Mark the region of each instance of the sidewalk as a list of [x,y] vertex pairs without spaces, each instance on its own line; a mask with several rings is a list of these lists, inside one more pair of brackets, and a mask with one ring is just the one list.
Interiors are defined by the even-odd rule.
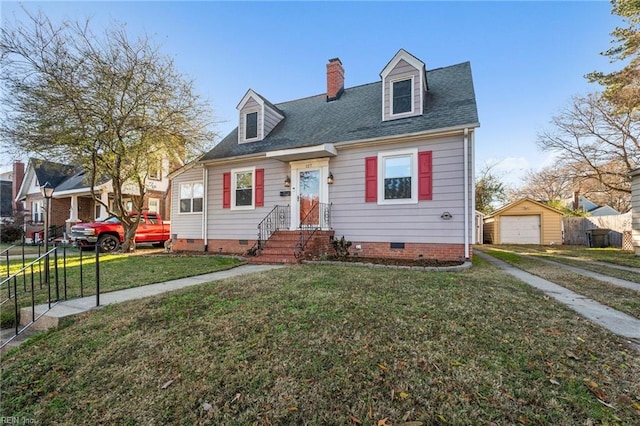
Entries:
[[640,320],[634,317],[601,304],[556,284],[519,269],[480,251],[474,251],[475,255],[491,263],[529,285],[542,291],[548,296],[562,303],[583,316],[607,329],[613,333],[628,339],[631,345],[640,350]]
[[[247,264],[222,271],[143,286],[100,294],[100,307],[104,306],[157,295],[180,289],[228,278],[286,267],[285,265],[254,264]],[[46,312],[43,316],[36,321],[32,326],[13,340],[8,346],[17,346],[35,331],[57,327],[61,319],[69,317],[98,308],[96,304],[96,295],[86,297],[61,301],[47,313],[48,304],[44,304],[35,306],[35,313],[36,317]],[[32,319],[32,311],[29,307],[21,309],[21,326],[28,324]],[[9,338],[8,334],[2,338]]]

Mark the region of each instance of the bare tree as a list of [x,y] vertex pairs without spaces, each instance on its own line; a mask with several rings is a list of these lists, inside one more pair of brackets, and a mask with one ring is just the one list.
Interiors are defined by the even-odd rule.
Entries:
[[485,164],[476,177],[475,186],[475,194],[476,210],[477,210],[483,213],[489,213],[496,209],[498,204],[504,203],[507,199],[506,188],[499,176],[495,173],[494,168],[498,163],[492,164]]
[[551,120],[553,128],[538,135],[538,144],[543,150],[555,152],[558,156],[557,167],[574,168],[574,175],[584,180],[596,179],[604,188],[629,195],[631,191],[628,172],[640,163],[640,111],[624,110],[616,107],[596,92],[583,97],[579,96],[574,97],[571,106],[562,111]]
[[511,192],[510,199],[516,199],[526,197],[543,202],[566,199],[572,196],[574,188],[574,183],[569,171],[565,168],[552,167],[548,167],[537,171],[531,170],[527,171],[523,180],[526,182],[523,186]]
[[[57,25],[41,13],[28,13],[28,21],[2,27],[0,34],[0,53],[1,77],[4,88],[2,97],[4,118],[0,130],[4,146],[83,166],[90,176],[88,183],[95,201],[101,203],[100,196],[92,190],[103,180],[111,181],[113,190],[113,207],[103,204],[106,210],[120,219],[125,230],[125,252],[131,247],[141,215],[149,171],[154,168],[160,155],[180,163],[201,152],[213,139],[209,107],[193,92],[193,84],[176,71],[172,60],[162,54],[146,35],[130,41],[123,25],[114,25],[98,36],[90,28],[90,22],[63,22]],[[125,194],[134,194],[134,209],[138,214],[130,217],[123,200]]]

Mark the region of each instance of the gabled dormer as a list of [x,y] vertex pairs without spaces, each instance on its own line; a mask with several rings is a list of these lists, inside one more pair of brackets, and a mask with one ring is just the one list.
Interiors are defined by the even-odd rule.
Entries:
[[382,79],[382,117],[383,121],[422,115],[424,110],[426,94],[428,89],[426,77],[426,68],[424,63],[403,49],[400,49],[382,71],[380,75]]
[[259,141],[263,140],[284,117],[283,113],[276,107],[260,95],[251,89],[249,89],[237,107],[239,111],[238,143],[243,143]]

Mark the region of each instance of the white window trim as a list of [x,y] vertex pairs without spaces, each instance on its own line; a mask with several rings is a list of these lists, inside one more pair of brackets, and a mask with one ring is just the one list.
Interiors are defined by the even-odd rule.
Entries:
[[[158,213],[159,215],[160,205],[160,199],[158,198],[150,197],[148,200],[148,212],[153,213]],[[151,210],[151,206],[152,202],[155,202],[157,207],[157,209],[155,210]]]
[[[255,172],[256,168],[254,167],[249,167],[247,168],[243,168],[233,169],[230,171],[231,175],[231,210],[255,210],[255,192],[256,186],[255,184],[256,176]],[[236,176],[241,173],[245,173],[250,171],[252,174],[252,184],[251,205],[247,206],[236,206]]]
[[[242,138],[243,142],[251,142],[258,141],[262,139],[261,137],[262,131],[260,124],[261,114],[261,108],[255,107],[242,111],[244,127],[243,127]],[[246,138],[247,122],[247,116],[253,113],[257,114],[257,121],[256,125],[257,127],[256,138]]]
[[[393,118],[397,118],[405,116],[414,115],[415,111],[415,101],[414,75],[399,77],[389,81],[389,91],[390,95],[389,102],[389,116]],[[411,80],[411,110],[406,112],[398,113],[394,113],[393,101],[394,99],[393,95],[393,91],[394,83],[400,82],[406,80]]]
[[[378,165],[378,177],[377,188],[378,192],[377,203],[379,205],[418,204],[418,160],[418,151],[417,147],[412,149],[409,149],[393,151],[379,152],[377,161]],[[388,200],[384,199],[384,183],[385,175],[384,160],[385,158],[401,156],[411,155],[411,199],[398,199]]]
[[44,201],[42,200],[34,200],[36,201],[32,201],[32,206],[31,219],[33,223],[44,223],[44,214],[45,216]]
[[[203,181],[189,181],[185,182],[180,182],[178,189],[178,215],[202,215],[203,211],[193,211],[193,193],[192,191],[191,204],[191,211],[185,212],[180,211],[180,201],[182,200],[181,195],[181,189],[182,185],[191,184],[203,184],[203,192],[204,190],[204,185]],[[206,194],[203,193],[203,210],[204,210],[205,196]]]

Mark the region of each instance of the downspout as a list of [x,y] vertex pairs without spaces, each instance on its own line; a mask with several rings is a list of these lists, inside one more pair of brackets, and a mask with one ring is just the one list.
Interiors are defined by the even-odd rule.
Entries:
[[204,190],[203,199],[203,208],[202,231],[204,247],[204,252],[208,252],[208,196],[207,198],[208,190],[208,169],[205,165],[203,168],[203,192]]
[[467,260],[470,258],[469,251],[470,246],[469,245],[469,150],[468,146],[469,142],[469,133],[468,128],[464,128],[463,145],[463,161],[464,167],[463,174],[464,184],[463,182],[464,192],[464,233],[464,255]]
[[[470,148],[470,157],[471,179],[471,220],[473,224],[473,233],[472,231],[473,239],[471,242],[472,245],[477,243],[476,238],[477,227],[476,218],[476,208],[475,193],[476,189],[475,184],[475,131],[470,134],[469,146]],[[480,240],[482,237],[480,234]]]

